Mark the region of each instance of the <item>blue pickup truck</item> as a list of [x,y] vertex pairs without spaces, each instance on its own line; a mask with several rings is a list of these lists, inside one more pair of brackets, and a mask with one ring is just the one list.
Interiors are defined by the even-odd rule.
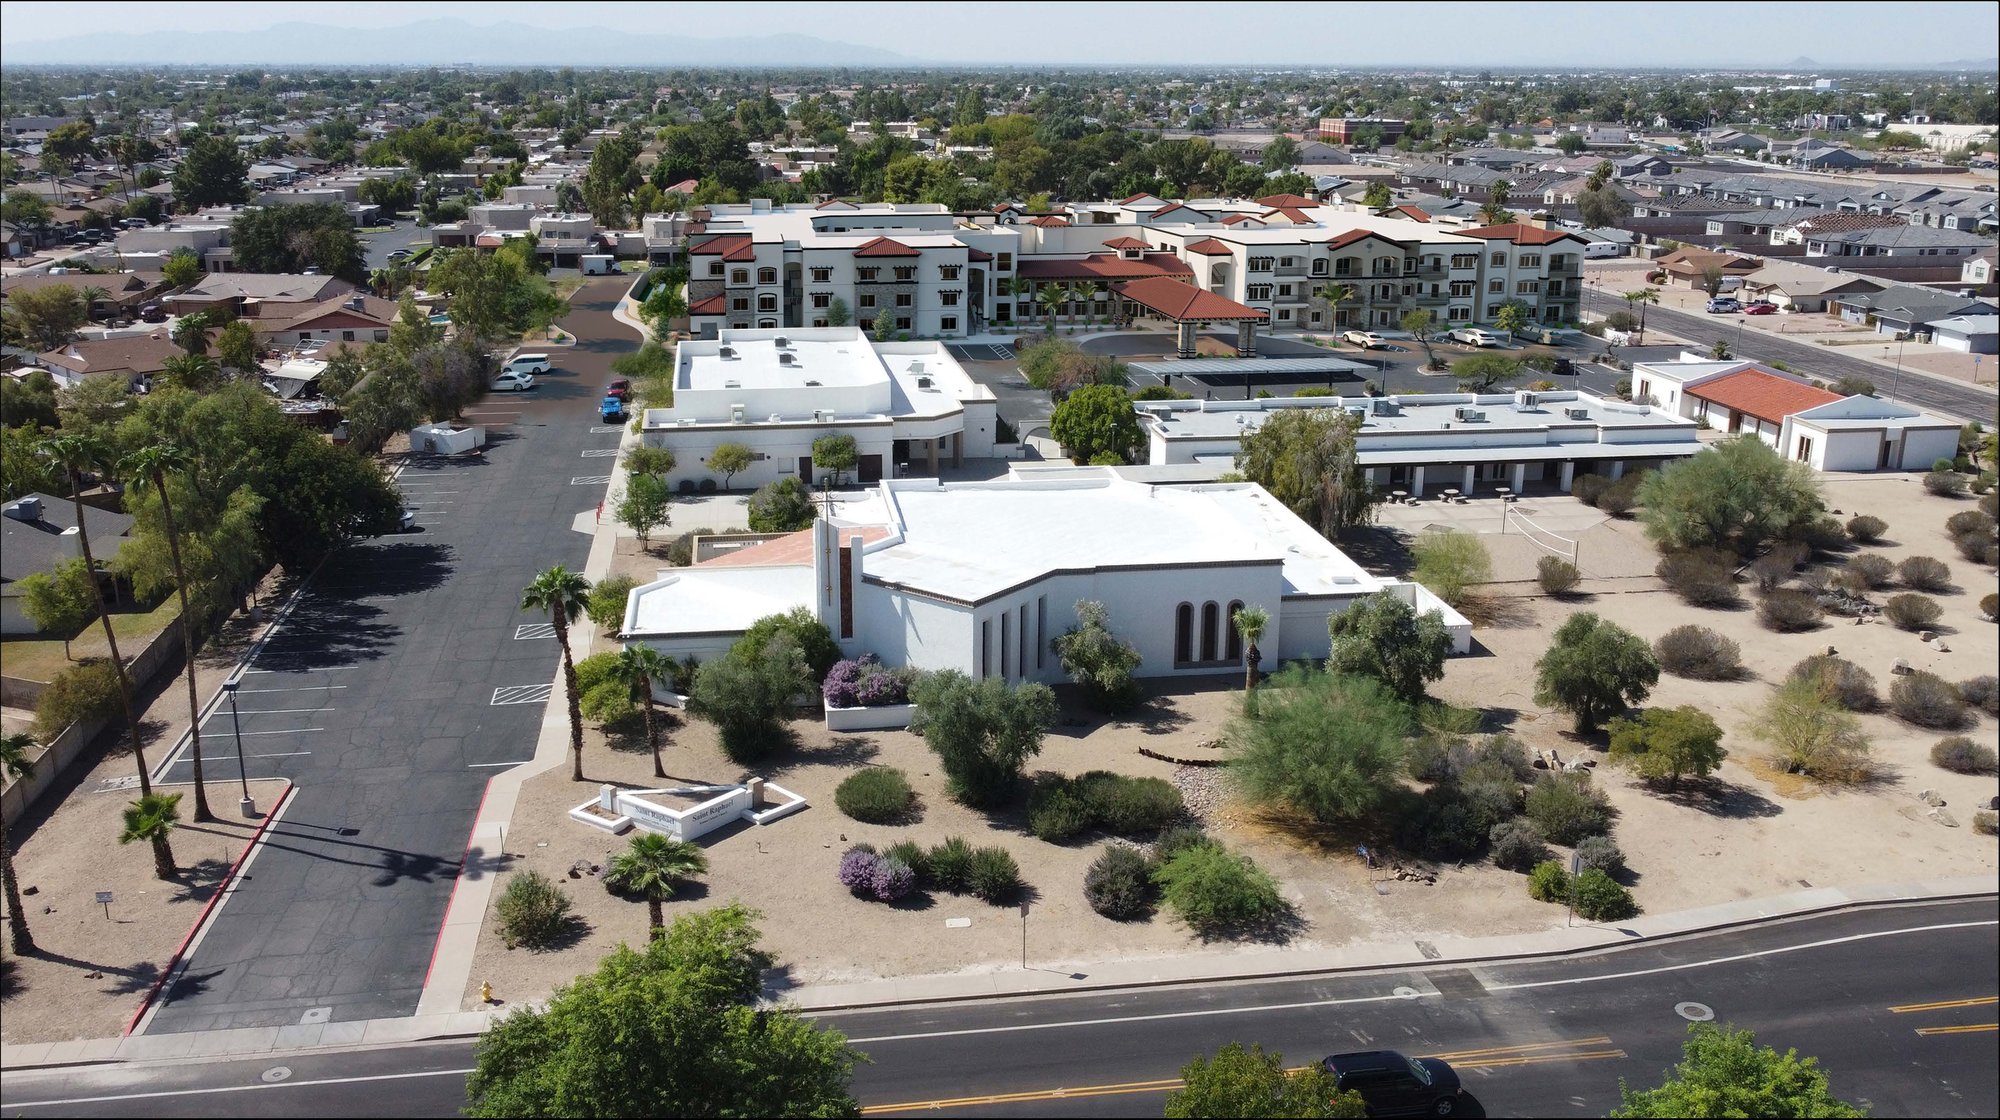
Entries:
[[615,423],[622,422],[625,418],[624,401],[616,396],[606,396],[601,401],[600,408],[601,420],[606,423]]

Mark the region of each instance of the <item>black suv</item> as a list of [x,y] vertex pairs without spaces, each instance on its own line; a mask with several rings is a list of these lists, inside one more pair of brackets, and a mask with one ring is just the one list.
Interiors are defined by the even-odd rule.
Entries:
[[1339,1090],[1359,1093],[1371,1116],[1428,1114],[1447,1117],[1456,1111],[1463,1090],[1458,1076],[1446,1061],[1429,1058],[1412,1059],[1398,1052],[1385,1050],[1332,1055],[1322,1060],[1322,1068],[1335,1076]]

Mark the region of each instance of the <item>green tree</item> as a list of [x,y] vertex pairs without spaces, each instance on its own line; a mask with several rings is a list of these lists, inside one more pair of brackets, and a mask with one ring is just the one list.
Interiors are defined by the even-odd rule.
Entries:
[[723,487],[726,491],[733,480],[734,475],[750,468],[755,460],[755,453],[746,445],[734,442],[726,442],[718,445],[704,462],[706,469],[725,475]]
[[235,267],[248,272],[275,273],[300,273],[310,268],[360,286],[367,282],[364,248],[344,207],[331,203],[267,206],[242,212],[231,224],[231,247]]
[[1066,449],[1073,463],[1084,464],[1108,454],[1124,463],[1145,440],[1130,397],[1124,389],[1109,385],[1087,385],[1073,391],[1054,411],[1050,423],[1051,435]]
[[1394,694],[1409,703],[1423,698],[1427,683],[1441,679],[1453,640],[1440,613],[1432,610],[1419,616],[1411,605],[1392,592],[1382,592],[1356,600],[1348,609],[1329,616],[1331,647],[1326,667],[1328,673],[1366,676],[1382,682]]
[[1001,678],[973,679],[955,670],[943,670],[925,674],[909,691],[916,709],[910,726],[939,758],[948,780],[948,791],[956,799],[975,808],[998,805],[1011,797],[1025,761],[1040,752],[1043,733],[1053,722],[1058,708],[1052,690],[1040,683],[1025,683],[1011,689]]
[[579,693],[569,634],[570,626],[587,605],[590,582],[581,575],[569,571],[561,564],[542,571],[522,592],[521,610],[548,611],[559,642],[569,720],[574,781],[584,781],[582,765],[583,740]]
[[1577,196],[1580,217],[1586,227],[1594,228],[1615,226],[1631,214],[1632,205],[1619,195],[1608,185],[1588,187]]
[[670,508],[674,499],[672,490],[665,478],[658,474],[632,473],[627,476],[625,489],[615,504],[614,511],[619,522],[634,530],[643,546],[649,547],[651,534],[659,528],[670,524]]
[[1343,1118],[1367,1116],[1367,1110],[1358,1093],[1339,1091],[1335,1077],[1316,1063],[1291,1074],[1283,1067],[1281,1054],[1231,1042],[1211,1058],[1196,1057],[1180,1071],[1183,1087],[1168,1094],[1163,1115],[1182,1120],[1247,1117],[1297,1118]]
[[69,643],[78,632],[96,617],[97,599],[91,587],[94,578],[80,557],[59,564],[50,571],[30,573],[20,583],[22,612],[43,632],[62,635],[66,659],[70,657]]
[[1114,714],[1128,711],[1137,704],[1142,694],[1134,673],[1141,663],[1141,656],[1133,645],[1119,639],[1110,628],[1108,612],[1101,602],[1082,600],[1076,603],[1077,624],[1051,641],[1051,647],[1074,682],[1082,688],[1089,703],[1101,711]]
[[1788,536],[1820,519],[1826,507],[1818,481],[1808,464],[1787,460],[1755,435],[1746,434],[1713,442],[1706,451],[1647,474],[1637,490],[1645,532],[1664,550],[1730,548],[1748,557],[1766,542]]
[[1492,569],[1489,553],[1476,535],[1457,530],[1420,533],[1410,547],[1415,561],[1414,578],[1452,606],[1463,605],[1472,587],[1491,581]]
[[258,361],[259,345],[254,332],[248,322],[239,319],[231,322],[220,332],[215,343],[217,362],[225,369],[232,370],[241,375],[257,375],[261,373],[261,367]]
[[1424,349],[1427,367],[1435,364],[1436,360],[1431,341],[1436,316],[1430,310],[1420,308],[1404,313],[1400,319],[1400,327],[1403,331],[1411,333]]
[[688,706],[690,713],[715,724],[725,755],[735,762],[750,763],[781,747],[788,737],[786,722],[796,698],[813,690],[813,676],[798,640],[789,633],[779,632],[739,639],[724,657],[702,663],[696,671]]
[[1366,190],[1363,196],[1362,205],[1370,210],[1381,210],[1386,209],[1393,205],[1393,195],[1390,187],[1386,182],[1378,181],[1371,184]]
[[1655,288],[1648,287],[1621,293],[1621,297],[1627,302],[1629,309],[1636,309],[1639,317],[1638,329],[1632,340],[1635,345],[1643,344],[1646,306],[1659,303],[1659,293]]
[[202,135],[195,138],[189,143],[173,179],[173,195],[176,208],[184,214],[207,207],[245,202],[249,199],[248,173],[249,161],[231,137]]
[[1495,328],[1510,335],[1526,329],[1532,321],[1532,310],[1525,304],[1517,300],[1510,300],[1499,307],[1494,319]]
[[206,356],[210,346],[209,331],[211,327],[208,312],[200,312],[180,317],[169,331],[172,341],[188,356]]
[[836,297],[830,301],[825,318],[829,326],[836,327],[845,327],[852,321],[852,311],[844,299]]
[[1068,300],[1070,293],[1068,288],[1062,285],[1045,283],[1037,287],[1034,294],[1034,301],[1041,305],[1047,333],[1053,336],[1056,330],[1056,318]]
[[808,608],[801,606],[786,612],[770,614],[758,619],[747,628],[739,642],[746,646],[746,651],[760,649],[774,637],[786,636],[797,646],[809,672],[811,689],[816,691],[826,674],[843,655],[828,626],[818,620]]
[[697,844],[642,830],[632,837],[627,849],[610,859],[603,880],[608,888],[642,898],[648,905],[649,937],[657,941],[667,934],[663,905],[683,881],[708,871],[707,859]]
[[1328,538],[1371,521],[1377,496],[1366,482],[1358,460],[1356,437],[1361,421],[1338,409],[1289,409],[1267,414],[1262,425],[1244,435],[1234,463],[1247,480],[1257,483]]
[[1523,367],[1519,360],[1498,353],[1478,353],[1451,362],[1452,374],[1461,392],[1476,393],[1489,392],[1496,387],[1519,376]]
[[760,973],[774,963],[759,947],[754,911],[733,905],[681,916],[640,952],[620,945],[590,973],[559,989],[543,1008],[526,1007],[497,1021],[480,1040],[475,1069],[468,1080],[466,1114],[476,1117],[565,1116],[606,1118],[649,1115],[811,1117],[859,1116],[859,1107],[847,1090],[853,1064],[861,1058],[837,1031],[819,1028],[789,1009],[759,1009]]
[[548,325],[566,311],[566,304],[552,292],[546,280],[530,272],[518,255],[498,252],[484,253],[471,249],[445,250],[434,256],[427,283],[431,289],[452,296],[446,311],[461,334],[490,345]]
[[669,275],[654,284],[640,308],[640,318],[651,326],[656,337],[664,336],[670,331],[672,321],[687,317],[688,307],[682,292],[682,279],[669,270]]
[[145,840],[151,847],[157,879],[172,881],[179,875],[168,837],[178,823],[178,807],[183,795],[179,793],[161,794],[146,792],[122,812],[123,827],[118,839],[121,845]]
[[1582,154],[1587,148],[1587,142],[1581,133],[1565,132],[1556,139],[1554,146],[1569,156],[1576,156]]
[[1231,616],[1231,623],[1236,629],[1243,643],[1245,670],[1245,690],[1247,694],[1256,688],[1258,677],[1258,667],[1262,657],[1259,644],[1269,625],[1269,613],[1262,607],[1253,605],[1240,608]]
[[1681,778],[1689,774],[1700,780],[1718,768],[1727,751],[1720,745],[1722,730],[1711,717],[1692,705],[1683,705],[1672,709],[1656,708],[1643,711],[1638,719],[1612,719],[1608,725],[1611,759],[1629,764],[1640,777],[1649,781],[1665,781],[1670,789],[1678,789]]
[[1851,770],[1865,760],[1871,745],[1858,718],[1841,706],[1830,670],[1818,677],[1807,675],[1790,677],[1776,687],[1748,726],[1752,735],[1772,745],[1775,761],[1787,772],[1821,776]]
[[878,310],[871,324],[871,337],[875,342],[884,343],[891,341],[895,337],[896,329],[894,315],[892,309],[885,308]]
[[1254,712],[1248,703],[1231,725],[1229,738],[1235,749],[1227,775],[1247,799],[1259,804],[1287,806],[1325,823],[1351,821],[1373,813],[1398,786],[1405,766],[1404,738],[1414,730],[1409,709],[1385,685],[1371,678],[1324,673],[1293,665],[1272,676],[1256,694]]
[[39,452],[67,472],[77,530],[77,540],[85,571],[91,578],[85,579],[106,640],[110,660],[118,681],[122,709],[129,733],[142,794],[151,794],[152,788],[136,711],[133,704],[132,685],[110,616],[105,608],[101,586],[95,576],[97,566],[92,550],[81,495],[84,489],[82,472],[105,465],[110,455],[102,443],[92,437],[73,435],[54,435],[42,441]]
[[1555,633],[1548,649],[1537,663],[1535,702],[1571,712],[1579,735],[1594,731],[1608,716],[1644,701],[1659,678],[1658,665],[1645,641],[1589,611],[1571,616]]
[[1701,284],[1708,297],[1712,299],[1719,294],[1723,280],[1728,276],[1723,268],[1715,264],[1708,264],[1701,269]]
[[1800,1058],[1794,1049],[1781,1054],[1771,1047],[1757,1047],[1752,1032],[1707,1023],[1689,1025],[1681,1061],[1658,1089],[1635,1090],[1620,1079],[1621,1105],[1609,1114],[1619,1118],[1715,1117],[1860,1118],[1867,1113],[1833,1096],[1827,1077],[1814,1058]]
[[66,285],[52,285],[44,288],[9,291],[0,318],[0,332],[8,343],[39,353],[62,349],[77,336],[77,331],[87,320],[87,309],[77,289]]
[[24,188],[14,188],[6,191],[4,200],[0,200],[0,219],[26,229],[38,231],[48,227],[52,212],[48,204],[39,194]]
[[[16,959],[34,953],[36,948],[26,917],[12,860],[12,849],[8,839],[7,822],[0,818],[0,888],[4,888],[4,901],[7,909],[11,948]],[[27,782],[35,776],[35,766],[26,755],[36,745],[32,736],[25,733],[13,733],[0,736],[0,773],[15,782]]]
[[812,459],[815,469],[832,471],[834,475],[834,485],[843,483],[846,472],[854,469],[858,463],[858,448],[854,436],[841,434],[821,436],[812,441]]
[[199,282],[203,274],[201,257],[190,249],[177,249],[168,256],[162,266],[163,276],[167,284],[175,290],[185,289]]
[[749,527],[753,532],[764,533],[793,532],[810,526],[817,513],[811,495],[804,483],[795,476],[787,475],[759,487],[746,502],[746,511]]
[[169,474],[180,475],[192,469],[192,459],[184,449],[170,442],[155,442],[132,451],[119,462],[120,470],[136,492],[150,487],[161,505],[180,611],[178,625],[183,644],[184,672],[190,717],[190,753],[195,799],[194,819],[202,824],[215,819],[206,797],[201,738],[201,705],[197,694],[195,644],[195,617],[189,600],[187,570],[182,558],[181,541],[166,480]]
[[650,645],[627,645],[619,651],[613,677],[641,695],[645,735],[653,765],[654,777],[667,778],[662,763],[655,716],[654,685],[671,679],[674,667],[670,660]]
[[45,370],[33,369],[18,379],[10,376],[0,379],[0,423],[9,428],[36,428],[55,427],[59,422],[56,401],[56,385],[51,375]]

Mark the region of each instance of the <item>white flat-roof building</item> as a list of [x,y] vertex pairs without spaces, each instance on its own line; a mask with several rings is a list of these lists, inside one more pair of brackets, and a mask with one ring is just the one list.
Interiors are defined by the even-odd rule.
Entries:
[[717,657],[759,617],[804,606],[829,627],[846,656],[873,653],[888,665],[960,670],[972,676],[1054,683],[1067,678],[1049,642],[1076,623],[1075,603],[1089,599],[1105,604],[1113,630],[1142,654],[1141,676],[1238,672],[1244,650],[1228,620],[1240,606],[1262,606],[1272,620],[1261,642],[1267,663],[1328,655],[1328,618],[1362,597],[1387,590],[1423,611],[1440,610],[1461,653],[1470,649],[1470,623],[1419,585],[1370,575],[1260,487],[1247,483],[1161,487],[1128,481],[1103,468],[1060,468],[994,482],[945,484],[929,479],[885,480],[865,494],[840,501],[808,531],[669,572],[631,592],[620,636],[676,656]]
[[[997,428],[996,400],[991,390],[973,380],[940,342],[873,342],[856,326],[789,330],[729,330],[716,340],[687,340],[678,345],[673,408],[645,410],[641,429],[647,445],[672,449],[678,462],[668,481],[683,490],[726,481],[733,487],[754,487],[791,474],[810,484],[820,475],[811,462],[813,441],[828,435],[853,436],[859,459],[851,480],[869,484],[896,473],[897,467],[935,475],[940,462],[992,456]],[[723,443],[742,443],[758,457],[751,467],[733,479],[721,479],[702,464]]]
[[1258,429],[1271,416],[1290,409],[1341,409],[1359,418],[1358,460],[1375,489],[1419,495],[1449,488],[1470,496],[1476,489],[1506,486],[1517,494],[1533,483],[1549,483],[1567,492],[1578,469],[1620,478],[1625,470],[1658,465],[1699,452],[1697,423],[1658,408],[1595,396],[1585,391],[1523,391],[1495,394],[1446,393],[1372,398],[1271,398],[1242,401],[1147,401],[1138,405],[1152,466],[1195,464],[1219,473],[1232,470],[1243,436]]

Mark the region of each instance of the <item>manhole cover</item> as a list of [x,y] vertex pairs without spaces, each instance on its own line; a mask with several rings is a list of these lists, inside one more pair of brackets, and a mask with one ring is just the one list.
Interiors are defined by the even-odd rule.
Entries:
[[1414,999],[1419,998],[1421,994],[1417,989],[1407,986],[1399,986],[1393,989],[1393,994],[1397,997],[1403,999]]
[[1680,1002],[1675,1005],[1675,1012],[1685,1019],[1696,1022],[1705,1022],[1712,1021],[1715,1017],[1713,1010],[1705,1004],[1694,1002]]
[[293,1072],[287,1066],[277,1066],[266,1070],[259,1076],[263,1082],[273,1084],[281,1082],[289,1078]]

